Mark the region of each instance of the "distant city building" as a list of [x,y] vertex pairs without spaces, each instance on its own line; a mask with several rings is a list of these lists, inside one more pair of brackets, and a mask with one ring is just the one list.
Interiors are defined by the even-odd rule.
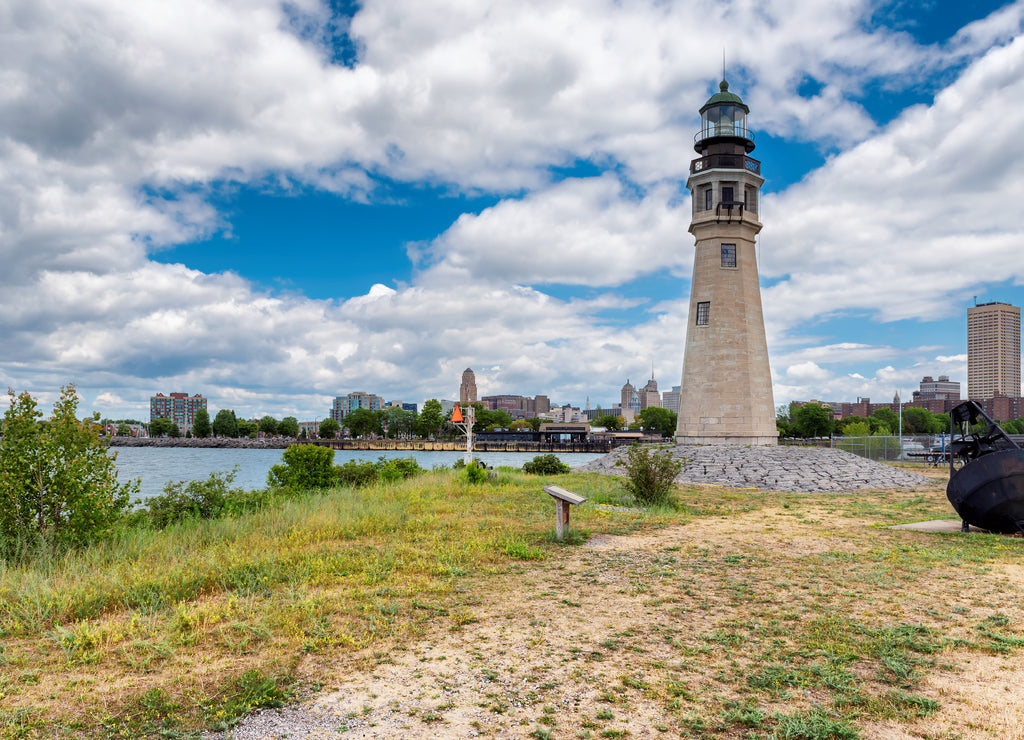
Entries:
[[207,399],[198,394],[190,396],[186,393],[173,392],[166,396],[160,393],[150,397],[150,422],[160,419],[168,419],[177,425],[182,434],[190,430],[193,426],[195,414],[199,409],[207,409]]
[[450,416],[455,408],[460,402],[452,400],[445,399],[441,399],[439,402],[441,406],[442,414],[446,416]]
[[1020,340],[1020,308],[1003,302],[988,302],[968,308],[968,368],[967,391],[968,398],[976,400],[999,396],[1020,397],[1020,364],[1021,353]]
[[463,373],[460,388],[460,394],[459,403],[471,403],[477,401],[477,388],[475,380],[475,375],[471,368],[467,368]]
[[922,379],[919,389],[913,393],[913,401],[949,400],[960,401],[960,383],[956,381],[950,381],[948,376],[942,375],[936,381],[930,376],[926,376]]
[[658,389],[657,381],[652,376],[645,386],[637,391],[639,398],[640,406],[640,410],[662,406],[662,399]]
[[[627,380],[626,384],[622,387],[620,394],[620,401],[619,408],[624,409],[631,408],[633,404],[636,394],[634,386]],[[637,396],[637,408],[639,405],[639,400]]]
[[302,431],[306,431],[306,437],[309,438],[317,437],[319,433],[319,427],[322,422],[317,420],[313,421],[302,421],[298,424],[301,438]]
[[679,410],[680,397],[681,393],[681,386],[673,386],[671,391],[667,391],[662,394],[662,406],[668,410],[678,414]]
[[376,411],[385,408],[385,402],[382,397],[364,392],[356,392],[335,398],[330,412],[330,417],[341,423],[346,415],[357,409],[367,409],[371,411]]
[[538,418],[557,422],[574,423],[581,423],[590,421],[585,412],[577,407],[572,407],[570,403],[562,406],[556,406],[545,412],[538,415]]
[[547,395],[538,395],[532,398],[524,396],[504,394],[500,395],[485,396],[480,399],[486,408],[493,410],[505,410],[513,419],[538,417],[552,409]]
[[404,410],[409,411],[413,413],[418,413],[418,404],[414,403],[407,402],[403,402],[401,405]]

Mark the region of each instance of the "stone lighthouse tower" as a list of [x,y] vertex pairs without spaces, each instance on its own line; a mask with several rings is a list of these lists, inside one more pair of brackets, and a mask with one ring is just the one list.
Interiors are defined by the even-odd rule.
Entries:
[[760,296],[755,239],[763,225],[759,222],[760,163],[749,156],[755,145],[746,123],[748,108],[723,79],[719,91],[701,107],[701,129],[694,138],[698,158],[691,162],[688,182],[693,208],[690,230],[696,241],[676,440],[680,444],[775,445],[777,440],[771,379]]

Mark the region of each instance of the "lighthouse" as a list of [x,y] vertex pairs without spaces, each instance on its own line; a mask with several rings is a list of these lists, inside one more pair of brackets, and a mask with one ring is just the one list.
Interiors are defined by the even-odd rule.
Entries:
[[775,445],[778,439],[759,285],[755,238],[763,226],[759,220],[759,195],[763,180],[760,162],[749,156],[755,147],[753,134],[747,127],[748,108],[723,79],[719,90],[700,108],[701,128],[694,138],[698,157],[691,162],[687,185],[693,202],[690,232],[695,238],[695,253],[686,336],[676,439],[677,444],[729,445]]

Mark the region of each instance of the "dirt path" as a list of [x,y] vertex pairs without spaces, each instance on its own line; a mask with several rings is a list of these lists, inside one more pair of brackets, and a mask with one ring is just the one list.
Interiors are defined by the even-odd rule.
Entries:
[[[786,560],[828,556],[841,563],[844,550],[861,550],[867,523],[847,518],[837,523],[836,531],[858,535],[830,541],[816,522],[803,522],[779,510],[697,521],[642,536],[600,536],[562,556],[517,567],[456,625],[450,617],[437,618],[418,641],[377,654],[371,671],[338,665],[324,692],[296,707],[253,715],[229,736],[239,739],[288,737],[425,738],[489,736],[499,738],[700,737],[694,729],[723,706],[752,701],[740,676],[757,669],[737,635],[757,633],[765,625],[747,612],[752,603],[808,620],[825,604],[841,612],[844,594],[829,594],[828,582],[787,581]],[[858,723],[864,738],[1024,738],[1024,659],[1018,655],[943,652],[914,691],[940,704],[940,710],[925,719]],[[925,578],[917,595],[886,594],[860,617],[929,619],[951,587],[969,612],[972,592],[1006,592],[1008,609],[1019,609],[1023,578],[1016,566],[975,573],[969,586]],[[770,699],[756,698],[766,716],[793,706],[814,706],[820,697],[808,690]],[[912,544],[925,534],[880,531],[879,538]],[[719,737],[745,737],[747,730],[740,725],[717,733]]]

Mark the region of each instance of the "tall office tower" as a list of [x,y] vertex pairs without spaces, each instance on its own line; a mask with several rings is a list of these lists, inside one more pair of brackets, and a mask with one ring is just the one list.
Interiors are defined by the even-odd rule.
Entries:
[[460,388],[460,403],[471,403],[477,401],[477,389],[475,379],[475,375],[471,368],[467,368],[463,373]]
[[1003,302],[988,302],[968,308],[968,364],[967,395],[969,399],[984,399],[999,396],[1020,397],[1021,378],[1020,361],[1021,356],[1020,337],[1020,308]]
[[689,232],[695,236],[695,253],[676,439],[679,444],[719,444],[774,445],[778,440],[756,261],[755,238],[763,226],[758,219],[760,188],[764,181],[760,174],[760,162],[747,156],[756,146],[745,122],[749,109],[723,79],[719,91],[701,107],[701,129],[696,135],[694,148],[700,156],[691,162],[687,186],[691,193],[693,213]]

